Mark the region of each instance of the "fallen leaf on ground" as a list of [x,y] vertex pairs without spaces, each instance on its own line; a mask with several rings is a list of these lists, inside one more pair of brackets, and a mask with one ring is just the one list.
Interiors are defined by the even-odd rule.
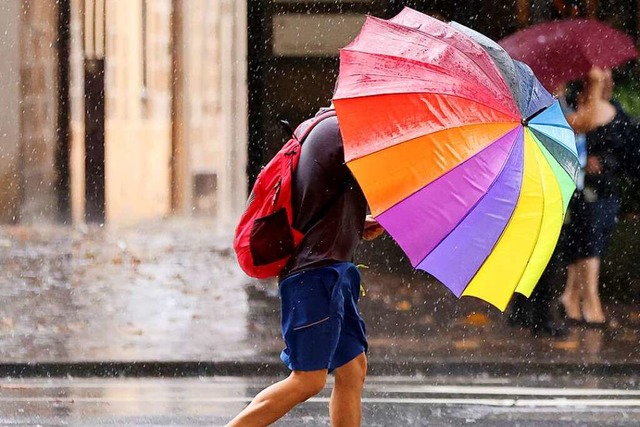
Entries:
[[475,313],[475,312],[467,315],[464,320],[463,323],[468,325],[477,326],[483,326],[489,323],[489,320],[487,316],[481,313]]
[[462,340],[454,341],[453,344],[456,349],[461,350],[469,350],[476,349],[480,347],[481,343],[479,340],[468,340],[464,339]]
[[412,306],[412,305],[409,301],[405,300],[404,300],[397,302],[395,308],[398,311],[407,311],[411,310]]

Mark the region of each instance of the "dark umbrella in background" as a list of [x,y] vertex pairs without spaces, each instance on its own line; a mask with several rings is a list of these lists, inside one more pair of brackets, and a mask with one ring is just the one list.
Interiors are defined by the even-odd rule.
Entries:
[[638,53],[630,36],[599,21],[590,19],[572,19],[542,23],[532,26],[515,33],[498,42],[513,58],[528,64],[538,78],[548,90],[554,90],[558,85],[584,77],[592,67],[613,68],[638,57]]

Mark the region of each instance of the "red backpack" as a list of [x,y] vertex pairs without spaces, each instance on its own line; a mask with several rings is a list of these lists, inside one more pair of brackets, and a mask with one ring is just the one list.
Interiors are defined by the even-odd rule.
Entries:
[[292,226],[293,217],[292,200],[292,184],[293,174],[298,163],[302,142],[314,127],[325,118],[335,116],[335,110],[329,110],[300,124],[287,142],[267,165],[259,173],[235,232],[234,249],[240,266],[247,275],[257,278],[266,278],[278,276],[303,238],[303,234]]

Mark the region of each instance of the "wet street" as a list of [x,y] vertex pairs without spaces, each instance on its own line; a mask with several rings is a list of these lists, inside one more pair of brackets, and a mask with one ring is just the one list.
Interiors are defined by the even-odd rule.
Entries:
[[[221,426],[242,408],[261,388],[287,373],[277,357],[281,349],[277,289],[274,283],[249,280],[238,270],[228,240],[208,220],[169,220],[129,227],[99,227],[17,226],[0,228],[0,294],[4,303],[0,309],[0,426]],[[606,300],[607,311],[619,322],[613,329],[570,328],[564,338],[537,337],[525,328],[511,326],[507,315],[475,299],[458,300],[424,274],[400,275],[372,267],[363,271],[364,294],[360,306],[368,327],[370,374],[364,398],[364,426],[640,426],[640,307]],[[283,426],[328,426],[327,389],[275,425]]]
[[[0,295],[4,304],[0,308],[0,365],[68,364],[81,363],[171,363],[196,362],[216,368],[227,366],[221,373],[231,375],[251,373],[260,365],[264,375],[282,370],[278,355],[282,347],[279,330],[279,306],[276,283],[252,281],[238,269],[228,237],[221,236],[213,222],[203,219],[173,220],[145,223],[134,227],[104,227],[17,226],[0,228]],[[361,310],[369,328],[371,372],[384,375],[423,371],[444,373],[508,367],[507,371],[574,370],[629,369],[640,366],[640,308],[636,305],[604,300],[609,314],[617,319],[618,327],[604,330],[572,327],[565,338],[534,337],[528,329],[510,326],[507,315],[473,298],[456,299],[445,288],[423,274],[395,275],[373,265],[363,271],[363,285],[367,292],[361,299]]]
[[247,338],[246,318],[248,309],[245,287],[248,281],[238,270],[229,250],[228,240],[217,237],[214,224],[209,221],[183,223],[176,221],[119,229],[46,227],[19,227],[0,229],[0,257],[2,268],[0,275],[0,294],[4,303],[0,311],[0,360],[4,362],[112,361],[117,360],[190,360],[245,357],[255,353]]
[[[366,383],[362,398],[363,427],[640,427],[640,0],[511,0],[43,0],[0,0],[0,427],[115,427],[224,426],[266,387],[292,375],[282,361],[282,322],[307,353],[291,365],[313,367],[323,345],[335,361],[348,353],[355,332],[343,326],[349,321],[366,334]],[[353,261],[360,274],[359,301],[357,283],[330,284],[331,279],[292,278],[290,305],[282,311],[277,278],[257,281],[240,270],[233,245],[235,231],[261,271],[290,244],[280,219],[293,217],[304,234],[298,260],[304,269],[334,261]],[[332,426],[328,409],[336,376],[329,375],[326,388],[273,424],[277,427]]]
[[[436,377],[415,378],[397,377],[375,377],[368,380],[363,400],[363,426],[491,426],[495,427],[520,426],[571,426],[590,427],[637,426],[640,422],[640,393],[636,378],[612,379],[605,380],[587,377],[576,379],[544,377],[514,379],[486,377],[482,378]],[[222,426],[242,408],[258,390],[274,379],[268,378],[245,378],[220,377],[184,379],[69,379],[6,380],[0,381],[0,425],[16,426]],[[327,410],[330,383],[323,393],[300,406],[274,425],[279,426],[329,426]]]

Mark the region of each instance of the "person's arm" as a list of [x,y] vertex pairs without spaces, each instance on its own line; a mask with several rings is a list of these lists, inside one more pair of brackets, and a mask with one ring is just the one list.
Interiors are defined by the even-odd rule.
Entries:
[[592,118],[588,111],[583,107],[577,111],[570,113],[566,115],[566,119],[569,124],[573,129],[575,133],[586,133],[590,131],[594,128]]

